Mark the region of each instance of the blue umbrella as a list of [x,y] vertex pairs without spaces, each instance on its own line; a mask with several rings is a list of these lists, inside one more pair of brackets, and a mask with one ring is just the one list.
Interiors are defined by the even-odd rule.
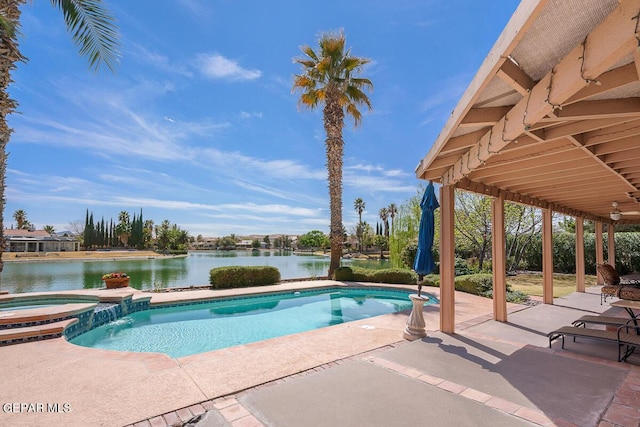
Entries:
[[420,205],[422,210],[418,239],[418,247],[413,268],[415,272],[419,275],[418,292],[418,296],[420,296],[422,285],[423,276],[431,273],[435,268],[435,263],[433,258],[432,249],[433,244],[435,227],[434,222],[434,211],[440,206],[435,195],[433,183],[430,181],[425,191]]

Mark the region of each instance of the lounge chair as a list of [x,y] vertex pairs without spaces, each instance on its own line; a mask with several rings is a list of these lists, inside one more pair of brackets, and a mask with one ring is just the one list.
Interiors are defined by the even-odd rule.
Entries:
[[619,317],[609,316],[589,315],[585,315],[576,320],[572,322],[572,325],[578,327],[586,327],[587,324],[592,324],[618,327],[624,325],[629,321],[629,317]]
[[[623,362],[634,353],[636,347],[640,346],[640,326],[635,326],[633,323],[636,319],[629,319],[622,325],[617,327],[616,331],[613,331],[575,326],[564,326],[548,334],[549,340],[549,348],[551,348],[553,341],[562,337],[562,347],[564,350],[565,336],[570,336],[574,338],[586,338],[607,341],[618,344],[618,361]],[[635,333],[629,333],[630,329],[635,331]]]

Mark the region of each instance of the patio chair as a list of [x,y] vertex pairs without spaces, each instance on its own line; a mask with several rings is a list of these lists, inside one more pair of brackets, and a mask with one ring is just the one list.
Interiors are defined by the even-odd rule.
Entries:
[[[574,338],[583,338],[606,341],[617,344],[618,350],[618,362],[623,362],[634,353],[636,347],[640,346],[640,327],[633,324],[634,319],[628,319],[624,324],[620,326],[614,331],[573,326],[565,326],[549,333],[549,348],[552,348],[552,342],[558,338],[562,338],[562,344],[561,348],[564,349],[565,340],[565,336],[570,336]],[[633,330],[636,332],[630,334],[629,329]]]
[[604,283],[601,290],[601,305],[606,301],[608,297],[619,297],[621,279],[619,275],[613,266],[604,262],[603,264],[597,264],[596,267],[598,273],[602,276]]

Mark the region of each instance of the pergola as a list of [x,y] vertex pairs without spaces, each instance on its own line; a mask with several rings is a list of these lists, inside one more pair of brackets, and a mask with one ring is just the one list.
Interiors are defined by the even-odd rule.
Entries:
[[[441,225],[440,257],[441,293],[440,330],[454,333],[454,188],[492,197],[494,301],[494,320],[507,321],[505,260],[504,203],[510,201],[538,207],[543,211],[543,299],[546,304],[553,304],[552,213],[559,212],[576,218],[576,251],[577,291],[584,291],[584,254],[583,223],[586,218],[596,223],[596,262],[603,263],[603,224],[640,223],[640,0],[523,0],[485,60],[433,145],[416,169],[417,178],[440,183]],[[608,236],[608,262],[615,264],[612,232]],[[614,201],[620,212],[616,215]]]

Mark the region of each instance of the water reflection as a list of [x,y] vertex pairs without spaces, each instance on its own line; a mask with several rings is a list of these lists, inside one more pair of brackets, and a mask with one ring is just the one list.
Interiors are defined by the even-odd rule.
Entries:
[[[13,293],[102,288],[104,284],[101,279],[103,274],[111,272],[126,272],[130,277],[130,285],[137,289],[152,289],[156,287],[167,287],[209,285],[209,271],[216,267],[238,265],[272,266],[279,269],[282,279],[290,279],[325,276],[330,262],[329,257],[310,255],[296,255],[289,251],[246,251],[212,251],[190,252],[188,257],[172,258],[159,258],[135,260],[14,262],[5,262],[3,271],[0,275],[0,290],[6,290]],[[344,260],[342,264],[370,268],[387,268],[390,263],[386,260]]]

